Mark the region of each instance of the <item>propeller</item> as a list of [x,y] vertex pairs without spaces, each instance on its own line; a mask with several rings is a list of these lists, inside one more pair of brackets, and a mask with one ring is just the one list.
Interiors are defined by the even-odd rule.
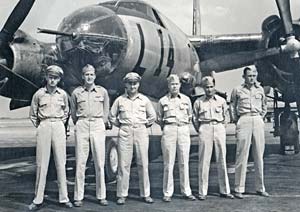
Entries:
[[15,33],[23,22],[26,17],[27,16],[35,1],[36,0],[20,0],[10,15],[0,32],[0,49],[2,45],[6,45],[8,42],[12,41],[14,33]]

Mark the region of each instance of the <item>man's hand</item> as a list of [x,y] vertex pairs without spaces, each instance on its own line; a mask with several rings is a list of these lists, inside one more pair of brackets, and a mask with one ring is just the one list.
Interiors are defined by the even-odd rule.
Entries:
[[105,123],[105,129],[107,130],[111,130],[113,126],[112,125],[109,121]]

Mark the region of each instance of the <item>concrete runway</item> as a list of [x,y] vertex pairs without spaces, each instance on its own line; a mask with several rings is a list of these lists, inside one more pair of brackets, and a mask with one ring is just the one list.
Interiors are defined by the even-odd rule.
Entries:
[[[53,164],[50,164],[47,185],[45,193],[45,201],[43,207],[40,211],[150,211],[157,211],[168,212],[183,211],[187,212],[192,211],[224,212],[226,211],[237,212],[256,211],[268,212],[299,211],[300,189],[300,154],[296,155],[283,156],[276,154],[277,147],[279,146],[278,139],[274,139],[269,133],[272,128],[272,124],[267,124],[266,128],[267,148],[265,159],[265,182],[267,191],[272,195],[268,198],[265,198],[255,195],[254,180],[254,170],[252,161],[249,163],[248,168],[245,199],[241,200],[236,199],[232,200],[220,198],[218,195],[218,190],[216,166],[214,162],[211,165],[209,188],[209,194],[206,201],[197,201],[191,202],[183,199],[179,190],[179,180],[177,163],[175,166],[174,176],[175,180],[175,194],[171,203],[166,203],[162,202],[162,182],[163,164],[160,156],[149,164],[149,169],[151,184],[151,193],[156,203],[149,205],[143,203],[139,197],[137,169],[133,165],[132,169],[129,196],[128,200],[124,206],[120,206],[116,205],[116,183],[111,183],[107,184],[107,198],[109,202],[109,206],[105,207],[99,205],[95,197],[95,181],[92,161],[88,163],[88,167],[86,173],[86,192],[84,206],[80,208],[66,209],[61,207],[58,203],[57,184],[55,172]],[[15,159],[3,160],[0,163],[0,211],[6,212],[15,211],[27,211],[27,207],[31,202],[34,196],[35,166],[35,156],[23,156]],[[24,144],[24,140],[31,141],[30,146],[34,145],[32,138],[34,131],[32,127],[23,123],[16,127],[15,123],[6,122],[4,125],[0,120],[0,134],[2,145],[2,149],[12,146],[20,149],[20,144]],[[197,195],[198,185],[197,181],[198,173],[197,162],[198,158],[197,153],[193,152],[190,158],[190,176],[193,193]],[[75,160],[74,155],[68,154],[67,170],[68,180],[69,196],[71,200],[73,199],[74,179],[74,168]],[[234,174],[233,162],[228,162],[228,169],[231,188],[233,188]],[[228,126],[228,143],[234,142],[234,136],[230,133],[235,128]],[[268,148],[273,150],[268,152]]]

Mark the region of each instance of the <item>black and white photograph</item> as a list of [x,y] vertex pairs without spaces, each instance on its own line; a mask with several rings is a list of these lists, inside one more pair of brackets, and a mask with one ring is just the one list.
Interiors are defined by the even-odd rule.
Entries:
[[54,211],[183,212],[205,211],[214,212],[299,212],[300,188],[299,120],[300,114],[300,1],[292,0],[120,0],[0,0],[0,212]]

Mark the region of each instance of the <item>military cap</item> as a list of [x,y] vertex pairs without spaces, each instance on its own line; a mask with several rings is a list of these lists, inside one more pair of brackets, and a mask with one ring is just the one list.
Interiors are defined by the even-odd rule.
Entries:
[[130,72],[128,73],[127,73],[123,79],[123,82],[139,82],[141,79],[141,77],[139,76],[140,75],[134,72]]
[[211,84],[215,85],[215,79],[214,78],[210,76],[205,76],[207,77],[203,77],[201,83],[202,86],[206,86],[208,84],[213,83]]
[[89,64],[86,65],[82,68],[82,72],[83,74],[88,71],[94,71],[95,73],[95,69],[94,66],[93,66]]
[[59,77],[63,76],[64,72],[63,72],[62,68],[56,65],[51,65],[46,68],[46,72],[47,74],[56,75],[61,76]]

